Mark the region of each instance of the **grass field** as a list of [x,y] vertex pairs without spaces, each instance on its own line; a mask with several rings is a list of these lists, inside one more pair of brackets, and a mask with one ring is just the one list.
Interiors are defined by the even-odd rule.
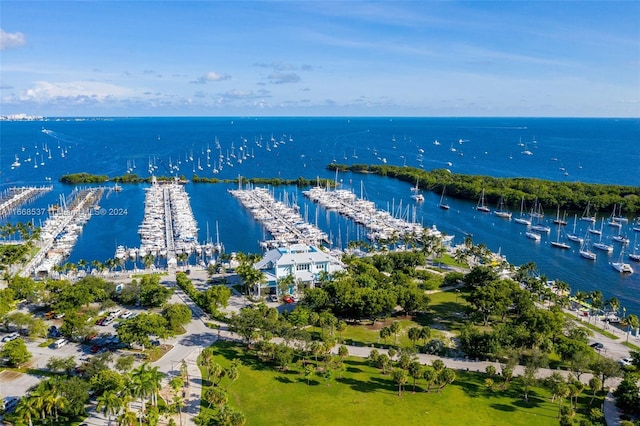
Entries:
[[[456,424],[479,425],[557,425],[558,404],[550,402],[548,391],[537,387],[530,393],[529,402],[523,402],[519,385],[514,381],[507,390],[487,390],[484,384],[485,374],[457,371],[457,380],[439,393],[432,389],[430,393],[424,392],[424,382],[419,382],[415,393],[412,393],[412,379],[407,383],[405,393],[400,397],[396,386],[389,375],[382,375],[380,371],[369,366],[365,360],[357,358],[346,358],[345,363],[347,368],[343,377],[329,382],[314,376],[308,385],[298,365],[293,365],[289,371],[278,371],[272,366],[263,364],[254,356],[233,343],[219,342],[215,346],[215,361],[226,368],[232,359],[239,358],[242,362],[238,380],[229,387],[229,400],[232,406],[245,414],[248,425],[448,425]],[[582,407],[589,402],[590,397],[584,395],[578,400]],[[594,406],[599,407],[603,400],[595,399]],[[202,410],[207,411],[207,404],[203,402]],[[221,386],[225,387],[228,383],[223,380]],[[584,418],[579,413],[574,419]]]

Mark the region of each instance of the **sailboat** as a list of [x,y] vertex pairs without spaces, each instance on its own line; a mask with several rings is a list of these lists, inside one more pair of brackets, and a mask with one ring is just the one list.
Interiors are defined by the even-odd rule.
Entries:
[[613,240],[624,245],[625,245],[629,244],[630,240],[626,236],[622,234],[622,225],[621,227],[620,225],[618,234],[612,237]]
[[446,210],[450,209],[450,206],[448,204],[444,203],[445,188],[447,187],[443,186],[443,188],[440,200],[438,205],[440,209]]
[[561,226],[567,225],[566,216],[566,210],[564,213],[562,219],[560,219],[560,207],[558,203],[556,219],[553,220],[553,223],[559,225],[563,225]]
[[613,250],[613,246],[602,242],[602,229],[604,222],[604,217],[601,222],[600,236],[600,240],[596,243],[593,243],[593,247],[597,249],[611,253]]
[[501,197],[498,204],[498,209],[493,213],[498,217],[507,219],[511,219],[512,215],[512,213],[511,212],[506,210],[505,207],[504,203],[504,199],[501,195]]
[[525,236],[536,241],[540,241],[541,239],[541,238],[540,234],[537,233],[532,231],[533,230],[528,230],[525,232]]
[[490,211],[489,207],[486,206],[485,192],[484,187],[483,189],[476,208],[477,210],[485,213],[489,213]]
[[584,240],[579,236],[576,233],[577,217],[577,213],[574,217],[574,222],[573,231],[571,234],[567,234],[567,238],[571,241],[578,242],[582,244]]
[[636,251],[637,235],[637,233],[634,237],[633,253],[629,253],[628,256],[631,260],[638,262],[640,262],[640,253],[639,255]]
[[588,246],[589,242],[589,240],[588,235],[583,241],[580,248],[579,252],[580,256],[586,259],[591,260],[596,260],[596,255],[594,252],[590,251]]
[[596,222],[596,218],[595,215],[593,216],[590,215],[590,201],[588,201],[588,203],[583,214],[581,218],[581,220],[590,222],[594,223]]
[[520,213],[520,217],[515,218],[514,221],[517,223],[529,226],[531,225],[531,221],[524,216],[524,197],[522,197],[521,202]]
[[621,273],[634,273],[634,271],[630,264],[624,262],[623,260],[624,250],[621,250],[619,258],[617,262],[612,262],[611,265],[615,270]]
[[422,193],[420,193],[420,190],[418,185],[419,181],[419,177],[416,182],[416,183],[415,187],[411,187],[411,191],[412,193],[411,198],[417,202],[421,202],[424,201],[424,197]]
[[561,229],[560,225],[558,225],[556,241],[551,241],[551,246],[558,248],[565,249],[569,249],[570,245],[565,242],[560,241],[560,235]]
[[617,205],[615,204],[611,215],[607,223],[610,226],[621,228],[622,227],[622,223],[618,221],[618,217],[616,214]]

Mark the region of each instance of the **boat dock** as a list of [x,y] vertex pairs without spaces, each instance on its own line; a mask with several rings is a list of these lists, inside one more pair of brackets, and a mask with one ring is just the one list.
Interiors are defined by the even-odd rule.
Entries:
[[141,245],[137,252],[138,256],[142,258],[148,255],[165,257],[169,260],[174,259],[183,254],[189,255],[198,249],[197,234],[198,228],[190,204],[189,197],[182,185],[175,183],[160,183],[154,182],[150,187],[146,189],[144,219],[139,228],[139,234],[141,238]]
[[232,195],[239,200],[244,207],[249,210],[255,219],[261,222],[274,238],[260,243],[263,248],[301,244],[317,246],[322,242],[328,242],[327,234],[315,226],[304,221],[297,209],[275,199],[267,188],[249,188],[245,189],[229,190]]
[[60,263],[69,256],[84,226],[92,216],[92,211],[102,197],[105,188],[96,187],[73,191],[72,200],[67,207],[59,208],[48,217],[42,226],[41,231],[40,250],[19,274],[24,277],[34,274],[38,276],[49,275],[56,265]]
[[435,226],[431,228],[424,228],[421,224],[400,218],[402,209],[400,205],[395,215],[387,211],[378,209],[373,202],[357,197],[355,193],[345,189],[327,190],[319,185],[303,192],[306,197],[328,210],[334,210],[367,228],[367,238],[372,241],[389,241],[393,239],[401,239],[405,236],[410,235],[420,238],[425,234],[438,237],[443,237]]
[[34,200],[47,192],[52,190],[53,186],[43,186],[39,187],[31,186],[26,187],[15,187],[6,189],[0,196],[0,218],[3,218],[12,214],[16,213],[17,209],[24,204]]

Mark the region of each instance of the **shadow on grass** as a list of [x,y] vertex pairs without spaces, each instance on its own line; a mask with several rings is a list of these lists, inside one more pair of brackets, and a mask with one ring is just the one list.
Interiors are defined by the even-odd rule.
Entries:
[[516,407],[512,406],[513,405],[494,403],[496,404],[490,404],[489,406],[494,409],[501,411],[510,412],[514,412],[516,411]]
[[336,382],[349,386],[353,390],[358,392],[369,393],[375,392],[380,389],[371,383],[346,377],[336,379]]
[[268,363],[261,361],[257,355],[249,350],[243,345],[233,342],[218,342],[214,347],[214,354],[220,355],[230,361],[238,358],[242,364],[255,370],[267,370],[273,368]]
[[289,384],[296,383],[288,377],[282,376],[276,376],[275,379],[277,381],[284,384]]

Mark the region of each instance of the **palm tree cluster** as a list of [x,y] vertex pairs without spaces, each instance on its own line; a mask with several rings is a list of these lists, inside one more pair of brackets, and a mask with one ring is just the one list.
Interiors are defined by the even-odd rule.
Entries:
[[[204,348],[198,360],[198,364],[206,371],[206,380],[210,384],[204,389],[203,400],[208,404],[208,408],[212,411],[201,411],[194,421],[200,426],[216,425],[225,426],[241,426],[245,424],[246,420],[244,415],[240,412],[232,408],[228,403],[228,396],[227,392],[230,386],[239,378],[240,360],[234,359],[228,368],[224,368],[219,364],[214,361],[214,352],[212,347]],[[226,378],[226,386],[222,388],[221,383],[223,378]]]
[[[89,401],[90,390],[99,394],[96,398],[96,410],[107,416],[110,425],[114,418],[119,426],[133,426],[144,423],[150,425],[157,424],[159,419],[158,397],[164,375],[154,366],[145,363],[130,371],[120,374],[105,368],[102,373],[98,372],[88,380],[70,375],[73,369],[67,371],[67,375],[60,375],[41,382],[35,389],[21,399],[14,414],[9,417],[17,424],[26,424],[33,426],[34,423],[63,425],[86,418],[86,405]],[[111,383],[105,387],[104,382]]]
[[410,377],[413,379],[413,392],[415,392],[417,381],[421,379],[425,380],[425,392],[430,392],[432,386],[436,386],[438,393],[449,384],[454,382],[456,378],[455,371],[445,366],[442,360],[438,359],[434,360],[431,365],[422,365],[411,348],[404,348],[398,351],[394,349],[390,349],[387,354],[381,353],[375,349],[370,352],[368,360],[371,365],[382,370],[382,374],[387,375],[390,371],[393,381],[398,385],[398,396],[401,396],[405,386]]

